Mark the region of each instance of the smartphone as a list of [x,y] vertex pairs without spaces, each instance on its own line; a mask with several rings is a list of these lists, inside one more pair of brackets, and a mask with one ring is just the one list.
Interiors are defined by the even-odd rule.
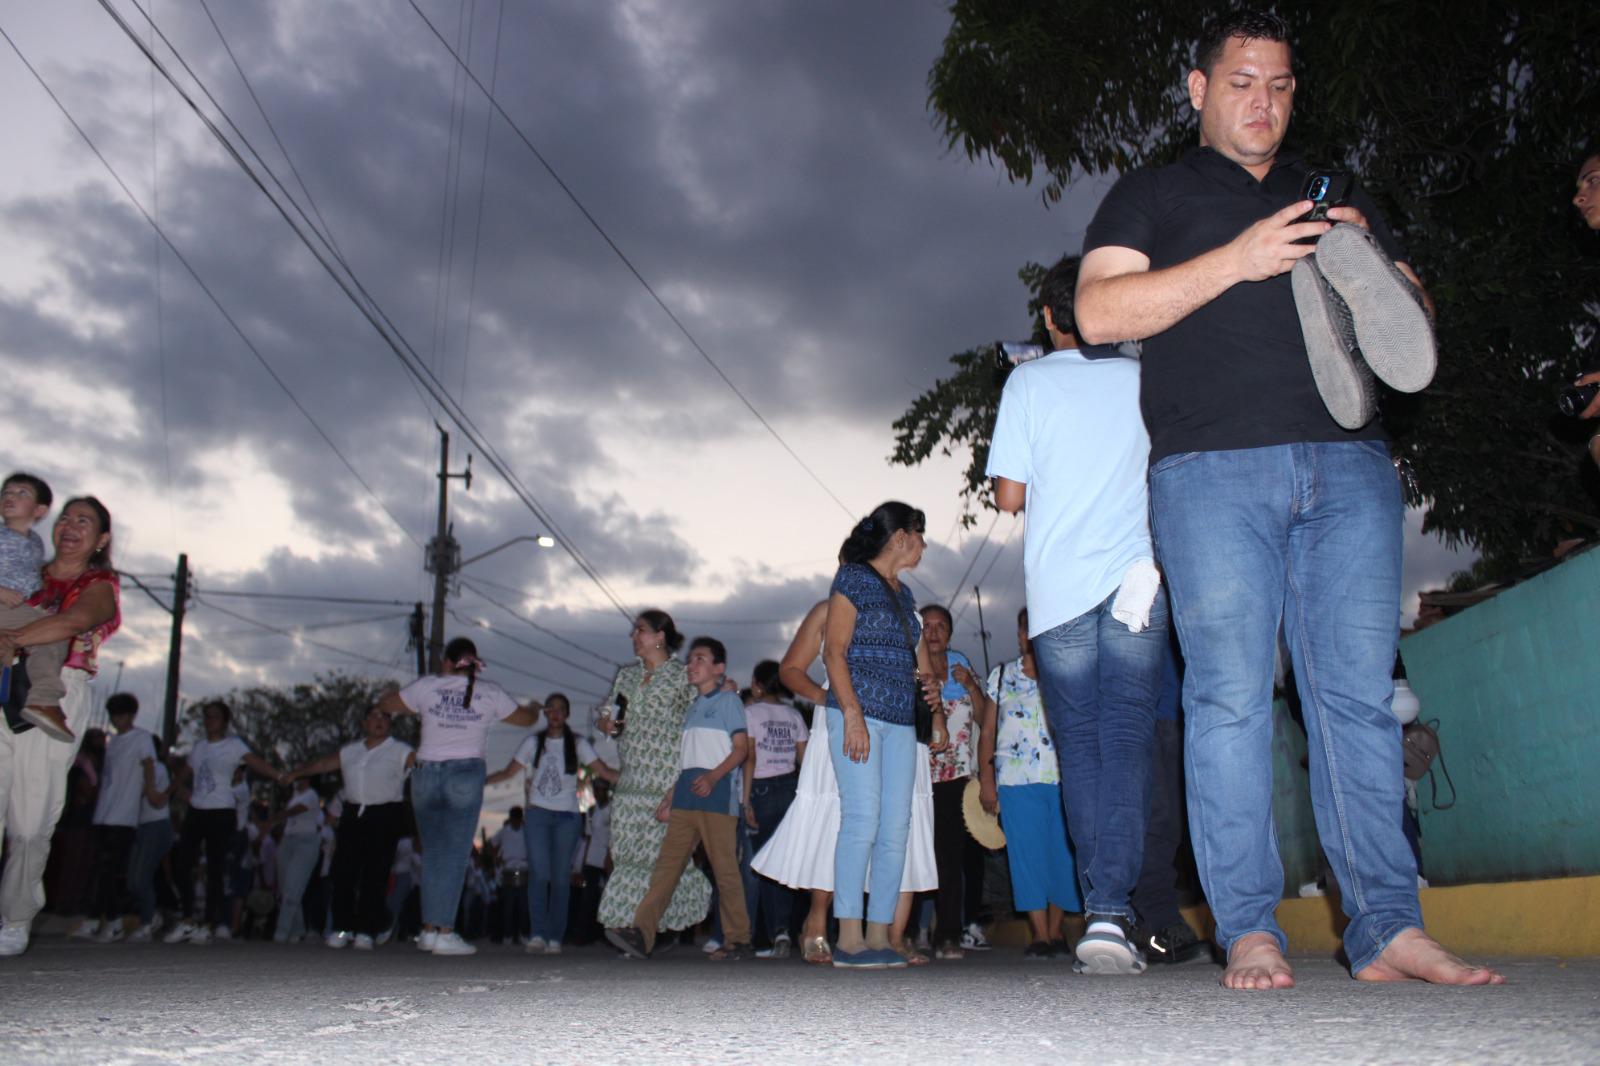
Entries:
[[1312,202],[1312,208],[1300,221],[1327,221],[1328,208],[1347,205],[1353,182],[1349,172],[1330,170],[1314,170],[1308,177],[1301,198]]

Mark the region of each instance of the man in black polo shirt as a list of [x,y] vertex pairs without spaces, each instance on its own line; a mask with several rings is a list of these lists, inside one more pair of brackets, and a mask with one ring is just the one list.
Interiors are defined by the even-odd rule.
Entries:
[[[1398,722],[1389,710],[1399,619],[1403,504],[1381,426],[1345,431],[1328,415],[1311,372],[1288,272],[1330,224],[1295,221],[1312,207],[1300,196],[1309,167],[1281,148],[1296,91],[1286,27],[1277,17],[1247,12],[1223,16],[1202,39],[1187,87],[1201,122],[1201,146],[1171,166],[1126,174],[1108,196],[1087,233],[1075,308],[1082,337],[1094,343],[1143,339],[1142,409],[1152,441],[1150,483],[1153,529],[1188,667],[1184,693],[1190,822],[1199,869],[1229,962],[1222,982],[1232,989],[1291,987],[1286,938],[1273,917],[1284,887],[1272,816],[1272,673],[1280,622],[1293,657],[1310,737],[1311,784],[1319,834],[1342,889],[1348,959],[1357,978],[1479,984],[1502,980],[1496,973],[1460,962],[1422,932],[1414,859],[1400,828],[1403,784]],[[1368,228],[1407,278],[1421,287],[1369,197],[1359,190],[1331,219]]]

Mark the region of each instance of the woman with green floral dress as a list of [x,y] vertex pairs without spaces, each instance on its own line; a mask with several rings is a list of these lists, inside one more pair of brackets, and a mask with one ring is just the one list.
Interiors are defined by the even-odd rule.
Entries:
[[[632,926],[636,909],[645,895],[668,826],[656,819],[657,807],[678,778],[683,719],[697,692],[686,680],[684,663],[673,656],[685,641],[665,611],[647,610],[636,619],[631,636],[638,661],[620,669],[607,702],[616,707],[619,695],[628,701],[621,724],[607,714],[596,725],[602,731],[617,737],[623,767],[612,800],[611,852],[613,868],[600,904],[599,921],[607,928]],[[660,923],[660,930],[681,930],[700,923],[710,908],[711,884],[702,872],[691,867],[682,878]]]

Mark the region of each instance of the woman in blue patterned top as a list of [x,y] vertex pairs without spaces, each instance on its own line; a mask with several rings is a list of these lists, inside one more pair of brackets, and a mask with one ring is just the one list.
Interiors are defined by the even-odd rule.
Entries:
[[[832,963],[839,968],[905,967],[907,960],[891,948],[889,936],[904,867],[917,754],[914,732],[914,698],[919,678],[931,676],[914,599],[897,575],[916,566],[924,551],[924,514],[902,502],[885,502],[855,526],[840,552],[842,563],[831,588],[823,654],[829,680],[827,711],[828,742],[840,793],[841,819],[835,854],[835,914],[841,928]],[[934,746],[942,744],[943,722],[935,716]],[[863,909],[870,861],[870,910]],[[929,702],[937,708],[937,686]]]

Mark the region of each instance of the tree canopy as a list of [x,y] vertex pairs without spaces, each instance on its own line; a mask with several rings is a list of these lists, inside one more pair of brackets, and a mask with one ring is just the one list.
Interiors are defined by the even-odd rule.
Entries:
[[[1600,237],[1584,228],[1569,205],[1578,164],[1600,139],[1600,6],[1569,0],[1509,3],[1363,0],[1332,6],[1291,0],[1275,8],[1291,26],[1297,74],[1295,112],[1287,143],[1321,164],[1354,169],[1379,203],[1437,303],[1440,367],[1433,385],[1418,396],[1385,395],[1381,412],[1399,450],[1414,462],[1425,501],[1424,529],[1501,559],[1543,554],[1562,537],[1600,532],[1600,479],[1580,446],[1592,430],[1555,413],[1555,395],[1580,371],[1600,366]],[[950,147],[1000,166],[1014,182],[1038,183],[1046,206],[1086,176],[1169,162],[1196,142],[1196,125],[1183,86],[1207,9],[1175,0],[1139,0],[1115,6],[1082,0],[955,0],[950,31],[929,75],[929,105]],[[982,501],[982,465],[999,393],[976,352],[953,355],[954,372],[919,397],[897,423],[896,462],[916,463],[937,449],[973,448],[965,496]]]

